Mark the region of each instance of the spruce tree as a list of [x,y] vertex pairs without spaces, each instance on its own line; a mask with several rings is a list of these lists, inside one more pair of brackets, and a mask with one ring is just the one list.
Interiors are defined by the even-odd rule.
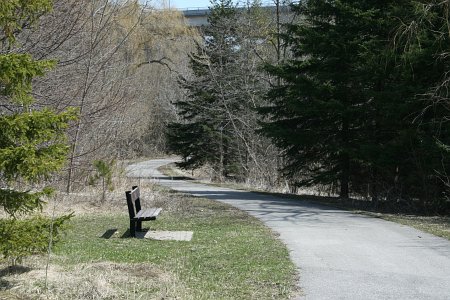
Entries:
[[38,61],[33,59],[31,55],[14,51],[16,38],[20,31],[30,26],[37,21],[39,17],[50,10],[52,1],[45,0],[12,1],[7,0],[0,3],[0,38],[3,46],[0,53],[0,97],[2,105],[0,113],[0,205],[9,217],[0,220],[0,252],[3,257],[15,260],[23,256],[46,250],[49,243],[49,234],[56,236],[58,229],[63,223],[67,216],[59,218],[53,222],[54,231],[50,232],[51,220],[35,214],[41,209],[44,203],[44,198],[52,193],[52,189],[47,187],[42,188],[42,182],[50,178],[51,174],[63,166],[66,160],[68,149],[65,133],[69,121],[74,119],[75,113],[71,111],[57,113],[48,108],[39,109],[33,105],[32,88],[33,77],[44,75],[46,71],[55,66],[55,61]]
[[[287,34],[281,37],[290,47],[293,58],[284,62],[279,66],[267,66],[269,73],[279,78],[281,84],[273,87],[267,96],[272,105],[259,110],[270,119],[263,124],[263,132],[272,139],[280,148],[285,149],[286,164],[285,173],[298,180],[299,185],[340,184],[340,196],[346,198],[350,191],[361,196],[369,196],[374,205],[379,205],[378,200],[391,207],[401,205],[408,209],[424,209],[432,203],[440,203],[445,185],[436,173],[447,174],[449,167],[447,147],[438,141],[447,140],[449,128],[446,124],[446,84],[435,85],[447,72],[446,52],[448,41],[444,9],[439,10],[438,5],[407,1],[362,1],[340,0],[328,1],[308,0],[293,7],[303,18],[301,22],[287,27]],[[433,103],[426,99],[431,94],[435,95]],[[417,8],[422,8],[425,13],[419,17]],[[435,93],[429,93],[433,85]]]
[[186,168],[196,168],[209,163],[215,170],[216,175],[220,178],[227,176],[227,166],[233,155],[229,145],[230,137],[230,128],[224,105],[225,80],[228,66],[233,62],[233,48],[235,44],[233,29],[235,22],[227,23],[226,20],[230,21],[237,14],[230,0],[222,1],[212,1],[211,13],[208,18],[209,26],[205,28],[203,44],[198,44],[196,53],[192,54],[191,63],[194,79],[190,80],[181,77],[180,83],[188,92],[188,99],[179,101],[175,103],[178,108],[178,114],[182,117],[182,122],[169,124],[169,130],[168,141],[169,149],[183,157],[183,161],[180,166]]
[[401,56],[402,83],[409,82],[409,88],[415,90],[415,97],[404,103],[409,109],[408,119],[411,123],[414,130],[414,136],[405,131],[403,137],[405,148],[409,155],[408,165],[404,165],[402,174],[406,185],[407,184],[409,197],[420,203],[422,210],[433,211],[437,210],[441,213],[450,210],[448,176],[450,169],[450,153],[446,145],[450,144],[449,103],[448,89],[450,60],[448,54],[448,50],[450,45],[449,28],[448,2],[437,1],[419,2],[411,2],[410,13],[403,16],[397,27],[397,36],[396,40],[397,50]]
[[[253,145],[251,141],[256,118],[256,114],[252,107],[259,96],[258,75],[253,68],[251,55],[255,56],[253,46],[262,40],[258,30],[253,31],[243,27],[248,25],[261,16],[257,2],[247,10],[235,7],[231,0],[212,1],[211,12],[208,19],[209,25],[203,29],[203,41],[197,45],[197,52],[192,54],[191,67],[193,74],[193,78],[181,78],[180,83],[187,91],[187,98],[175,102],[181,121],[169,125],[169,135],[168,142],[170,150],[181,155],[185,160],[179,165],[186,168],[194,168],[207,164],[214,168],[217,178],[232,177],[239,179],[245,178],[248,170],[247,164],[250,159]],[[241,24],[244,19],[250,21],[245,24]]]
[[351,187],[354,191],[370,182],[363,179],[369,177],[374,161],[369,152],[378,150],[379,141],[373,136],[380,134],[375,125],[377,116],[384,107],[377,107],[380,99],[389,95],[388,101],[396,101],[392,88],[387,91],[378,90],[390,79],[385,77],[389,70],[386,66],[390,58],[390,35],[393,30],[393,7],[404,5],[403,1],[396,2],[390,1],[362,1],[340,0],[330,1],[308,0],[292,6],[302,17],[300,22],[287,26],[287,33],[281,36],[291,49],[293,58],[284,62],[279,66],[267,66],[269,73],[280,78],[281,84],[272,88],[268,95],[272,105],[259,110],[270,119],[263,124],[263,130],[280,148],[285,149],[286,166],[284,170],[285,174],[297,179],[299,185],[309,185],[322,184],[339,186],[339,195],[344,198],[348,198]]

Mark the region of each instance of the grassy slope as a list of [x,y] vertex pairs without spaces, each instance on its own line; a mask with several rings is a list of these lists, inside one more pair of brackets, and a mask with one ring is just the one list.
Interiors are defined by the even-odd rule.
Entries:
[[404,215],[382,214],[381,218],[416,228],[417,229],[450,240],[450,217],[436,216],[424,216]]
[[[120,263],[151,263],[178,280],[172,285],[179,285],[180,289],[175,288],[169,289],[169,298],[176,297],[183,299],[280,299],[287,298],[292,291],[295,279],[294,266],[290,261],[286,248],[272,233],[256,219],[229,206],[205,199],[191,198],[174,193],[171,200],[178,203],[172,211],[163,213],[156,222],[144,222],[144,226],[150,226],[152,230],[187,230],[195,232],[192,242],[158,241],[127,238],[128,221],[126,214],[105,214],[94,218],[87,216],[74,218],[64,243],[58,246],[56,250],[61,263],[67,266],[106,261]],[[118,233],[107,239],[99,238],[104,232],[115,227]],[[160,292],[168,287],[155,286],[149,291],[142,287],[140,292]]]
[[425,232],[450,240],[450,217],[446,216],[424,216],[398,213],[398,214],[379,212],[372,210],[363,210],[352,206],[351,201],[342,202],[337,198],[313,196],[309,196],[277,194],[278,196],[295,200],[304,201],[327,205],[349,211],[354,213],[361,214],[383,219],[412,227]]

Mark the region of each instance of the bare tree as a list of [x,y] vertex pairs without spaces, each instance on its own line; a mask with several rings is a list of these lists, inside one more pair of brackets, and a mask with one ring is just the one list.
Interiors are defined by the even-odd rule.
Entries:
[[[39,27],[28,30],[21,36],[22,48],[33,53],[36,57],[51,58],[58,60],[58,67],[46,77],[35,83],[36,91],[37,105],[48,105],[60,110],[70,107],[78,107],[80,120],[70,129],[72,148],[67,169],[66,191],[71,192],[74,182],[78,181],[83,185],[88,176],[79,176],[91,171],[93,160],[116,157],[123,158],[138,154],[140,155],[161,150],[164,145],[164,123],[175,116],[171,101],[180,94],[175,87],[176,73],[186,72],[187,54],[193,39],[197,34],[195,30],[187,28],[181,15],[174,11],[157,11],[148,5],[144,6],[137,1],[87,0],[56,1],[53,13],[43,19]],[[132,149],[131,145],[141,145],[137,148]]]

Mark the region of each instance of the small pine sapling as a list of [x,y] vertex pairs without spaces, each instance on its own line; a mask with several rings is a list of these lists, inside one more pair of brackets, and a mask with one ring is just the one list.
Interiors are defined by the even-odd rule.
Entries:
[[114,159],[109,162],[106,162],[102,160],[95,160],[93,164],[95,170],[95,174],[89,178],[89,185],[96,185],[100,180],[102,185],[102,197],[101,201],[105,203],[106,197],[106,192],[107,190],[111,191],[114,190],[114,186],[112,182],[112,176],[114,163]]

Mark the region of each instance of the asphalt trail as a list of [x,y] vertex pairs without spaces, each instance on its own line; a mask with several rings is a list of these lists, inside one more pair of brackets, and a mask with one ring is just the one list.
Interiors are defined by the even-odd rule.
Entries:
[[173,159],[164,159],[143,162],[128,166],[128,177],[152,178],[159,184],[180,191],[230,204],[260,219],[268,226],[280,234],[280,238],[287,245],[292,260],[298,268],[300,276],[298,284],[304,295],[298,299],[378,299],[415,299],[450,300],[450,241],[405,226],[375,218],[358,215],[337,209],[301,201],[284,199],[272,196],[212,186],[179,180],[172,180],[156,170],[156,168],[174,161]]

